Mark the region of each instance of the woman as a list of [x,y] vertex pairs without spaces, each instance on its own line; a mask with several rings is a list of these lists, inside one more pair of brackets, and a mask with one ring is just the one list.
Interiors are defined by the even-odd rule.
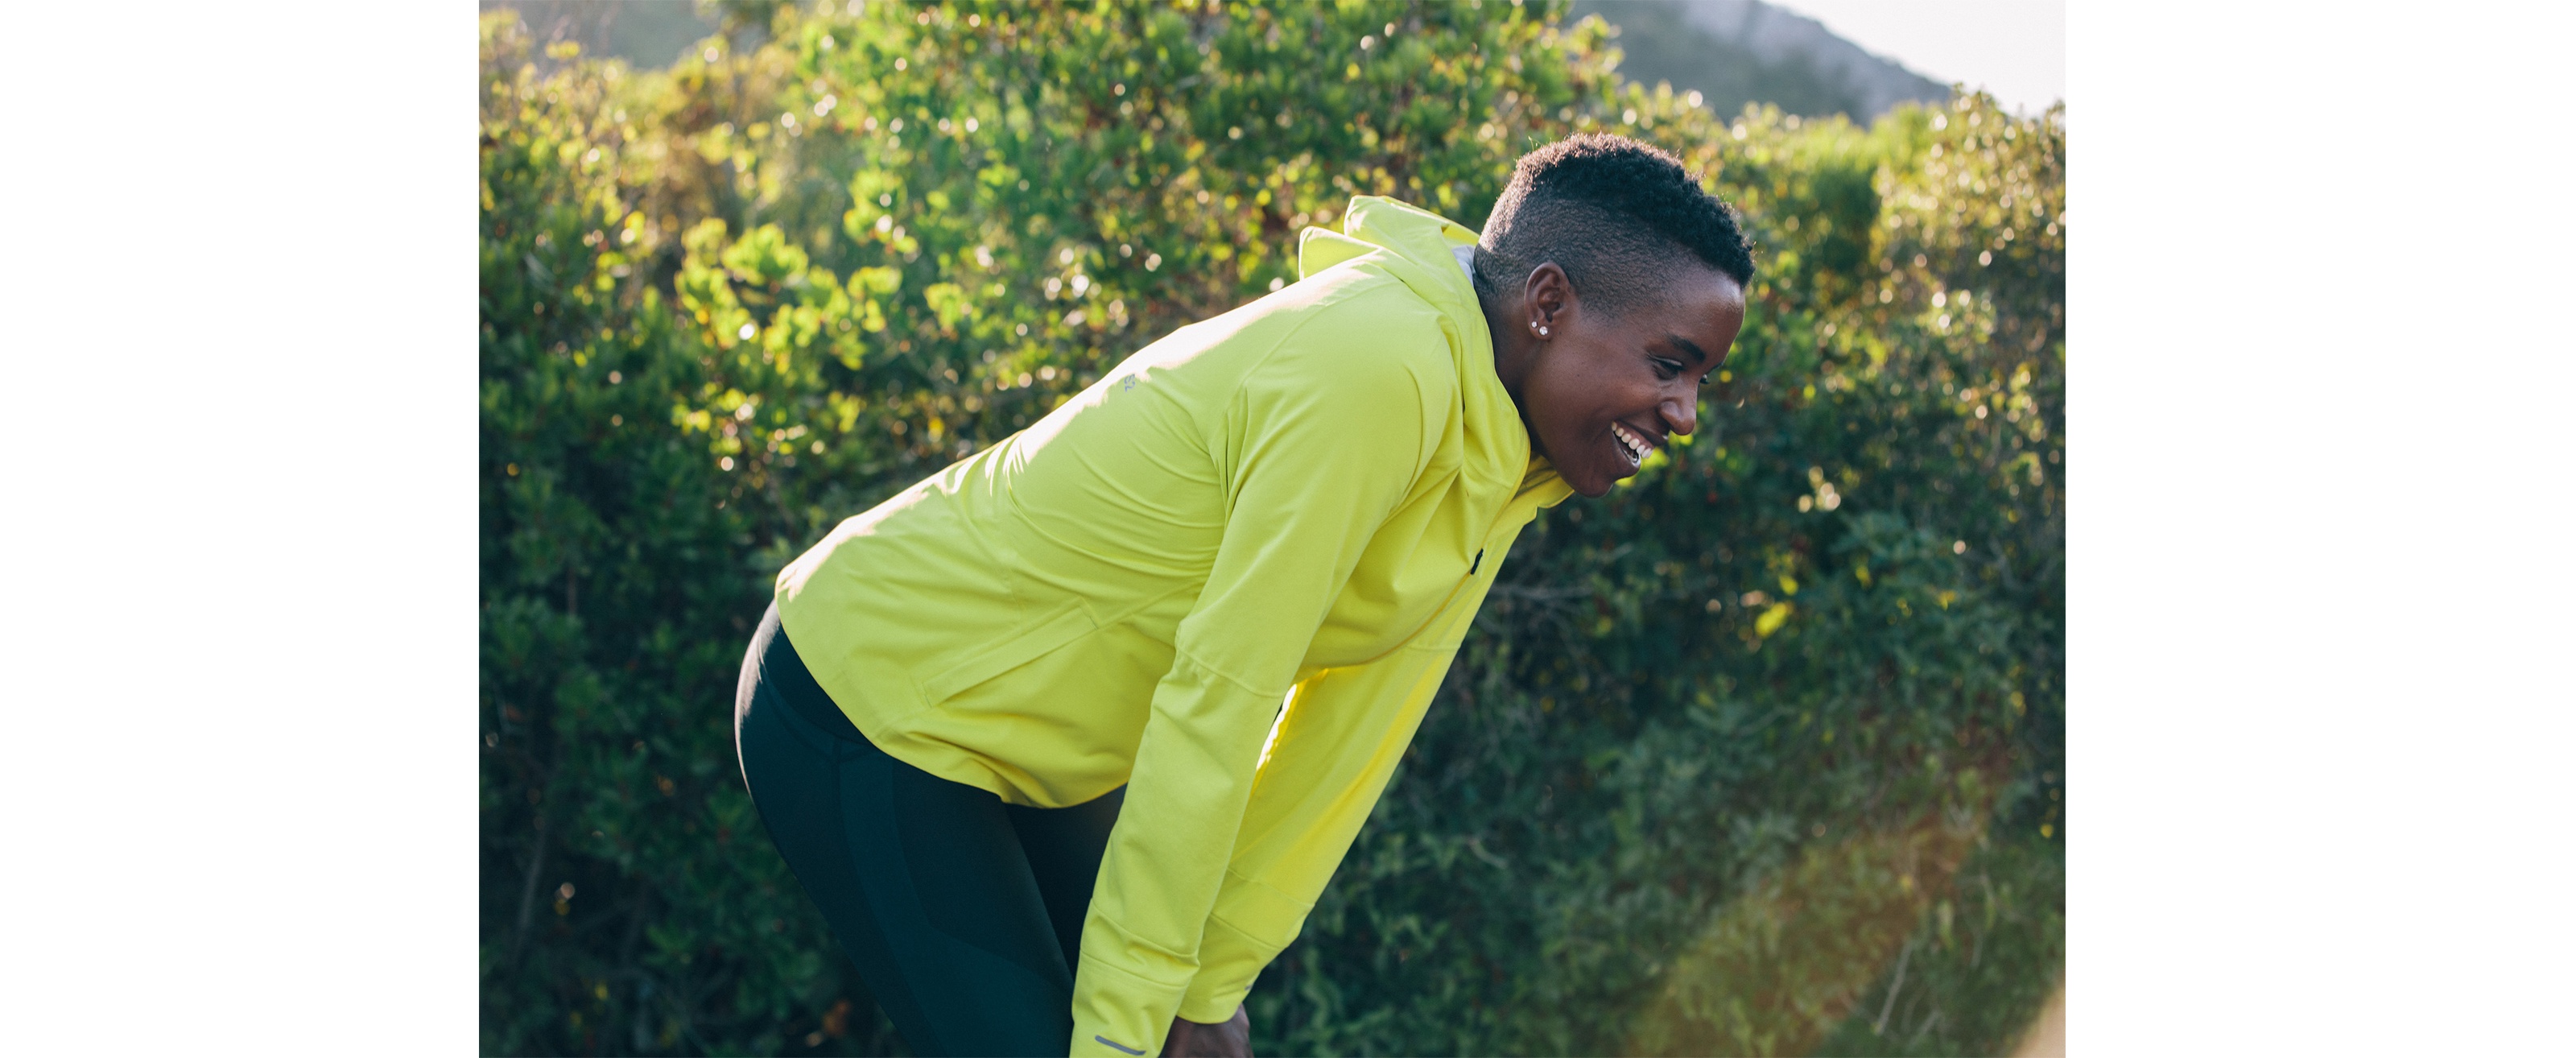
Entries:
[[1158,340],[1033,426],[845,522],[778,575],[776,600],[747,654],[735,715],[741,767],[771,835],[908,1044],[922,1054],[1247,1054],[1244,997],[1261,967],[1290,943],[1400,758],[1521,525],[1571,492],[1597,497],[1695,419],[1697,384],[1718,367],[1741,325],[1752,257],[1732,215],[1662,152],[1618,137],[1585,135],[1524,156],[1482,236],[1389,198],[1354,198],[1341,233],[1305,231],[1298,284]]

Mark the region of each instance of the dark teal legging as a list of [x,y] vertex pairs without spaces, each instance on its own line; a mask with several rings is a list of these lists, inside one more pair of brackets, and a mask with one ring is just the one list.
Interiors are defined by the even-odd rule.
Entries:
[[1070,1003],[1080,935],[1105,844],[1122,802],[1123,789],[1076,807],[1049,810],[1007,805],[992,793],[940,778],[893,759],[869,742],[821,689],[787,640],[773,604],[753,637],[738,687],[735,724],[739,760],[753,800],[774,842],[907,1044],[921,1055],[1062,1055],[1071,1034]]

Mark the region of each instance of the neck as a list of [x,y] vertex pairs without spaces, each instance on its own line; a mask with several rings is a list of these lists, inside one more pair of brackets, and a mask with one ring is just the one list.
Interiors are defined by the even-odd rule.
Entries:
[[1535,358],[1538,343],[1534,336],[1527,333],[1525,314],[1520,297],[1501,299],[1489,297],[1479,290],[1477,299],[1492,339],[1495,370],[1499,379],[1512,399],[1526,429],[1529,425],[1526,401],[1523,396],[1523,385],[1530,364]]

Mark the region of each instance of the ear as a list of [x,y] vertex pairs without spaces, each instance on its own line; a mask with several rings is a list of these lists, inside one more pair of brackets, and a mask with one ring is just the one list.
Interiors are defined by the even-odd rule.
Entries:
[[1526,322],[1547,328],[1551,332],[1549,337],[1563,333],[1564,326],[1572,321],[1579,307],[1579,300],[1570,281],[1560,266],[1551,261],[1539,264],[1524,281],[1523,302],[1531,318]]

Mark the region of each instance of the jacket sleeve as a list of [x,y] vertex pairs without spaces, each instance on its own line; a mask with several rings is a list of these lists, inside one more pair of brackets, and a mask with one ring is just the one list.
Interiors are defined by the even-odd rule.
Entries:
[[1364,665],[1326,670],[1298,684],[1264,754],[1226,878],[1202,940],[1199,972],[1190,985],[1179,1015],[1195,1022],[1221,1022],[1232,1016],[1262,969],[1296,938],[1310,909],[1341,862],[1405,753],[1501,563],[1495,555],[1406,646]]
[[1083,934],[1072,1007],[1072,1054],[1156,1054],[1199,965],[1202,932],[1217,898],[1251,791],[1262,746],[1312,638],[1374,533],[1402,500],[1426,461],[1426,382],[1405,357],[1345,358],[1330,372],[1302,371],[1292,355],[1278,370],[1255,370],[1238,393],[1211,448],[1229,490],[1226,523],[1207,582],[1175,634],[1175,662],[1153,693],[1118,822],[1111,833]]

